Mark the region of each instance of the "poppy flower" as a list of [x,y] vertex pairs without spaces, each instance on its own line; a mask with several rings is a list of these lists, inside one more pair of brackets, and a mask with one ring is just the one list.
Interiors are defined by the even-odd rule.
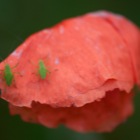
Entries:
[[90,13],[82,16],[65,20],[51,28],[43,30],[32,35],[11,54],[5,61],[0,64],[0,69],[4,69],[1,73],[3,76],[5,65],[6,63],[10,66],[13,79],[8,86],[4,78],[1,79],[0,84],[3,99],[9,102],[11,115],[19,114],[24,121],[38,123],[50,127],[57,127],[60,123],[74,130],[81,132],[86,132],[90,131],[103,132],[110,131],[116,127],[119,124],[127,119],[127,117],[131,115],[133,111],[133,94],[132,90],[135,84],[140,84],[140,76],[139,69],[140,65],[139,58],[139,29],[132,23],[123,17],[105,11],[101,12]]

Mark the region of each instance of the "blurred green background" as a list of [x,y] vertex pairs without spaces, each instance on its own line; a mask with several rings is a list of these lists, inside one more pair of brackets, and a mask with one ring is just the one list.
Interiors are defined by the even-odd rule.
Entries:
[[[72,0],[68,1],[64,0],[0,0],[0,58],[4,59],[6,56],[20,44],[31,34],[44,28],[52,26],[57,23],[66,18],[67,18],[83,14],[89,12],[100,10],[107,10],[121,14],[132,20],[135,24],[140,25],[140,17],[138,13],[140,13],[139,2],[138,0]],[[139,108],[140,104],[139,99],[140,101],[140,95],[136,94],[134,103],[135,107],[135,114],[131,117],[124,123],[118,127],[111,133],[106,133],[100,134],[94,133],[82,134],[74,132],[62,126],[56,129],[49,129],[39,125],[26,123],[21,121],[21,119],[17,116],[11,117],[8,110],[7,103],[0,99],[0,140],[61,140],[65,139],[70,140],[127,140],[140,140],[140,110]]]

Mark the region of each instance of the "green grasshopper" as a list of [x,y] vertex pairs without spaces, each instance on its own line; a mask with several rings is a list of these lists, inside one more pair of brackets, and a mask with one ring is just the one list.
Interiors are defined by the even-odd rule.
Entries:
[[3,71],[4,75],[4,79],[7,85],[10,86],[11,85],[14,78],[14,76],[11,68],[9,64],[6,64]]
[[39,60],[39,67],[38,72],[41,78],[41,79],[45,79],[46,77],[50,72],[45,65],[43,61],[44,60]]

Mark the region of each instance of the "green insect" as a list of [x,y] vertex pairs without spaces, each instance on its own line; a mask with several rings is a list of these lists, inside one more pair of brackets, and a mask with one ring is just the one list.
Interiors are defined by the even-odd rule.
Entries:
[[39,63],[39,67],[38,72],[41,78],[41,79],[45,79],[46,77],[50,72],[45,65],[42,59],[41,61],[40,59]]
[[6,64],[3,71],[4,73],[4,78],[7,85],[10,86],[12,83],[14,76],[11,68],[9,64]]

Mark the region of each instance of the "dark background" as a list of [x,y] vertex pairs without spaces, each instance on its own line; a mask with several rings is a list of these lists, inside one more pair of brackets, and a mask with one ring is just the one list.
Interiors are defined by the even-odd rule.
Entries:
[[[13,50],[27,38],[31,34],[40,30],[44,28],[52,26],[57,23],[64,19],[71,17],[80,15],[89,12],[100,10],[107,10],[124,15],[131,20],[140,27],[140,4],[138,0],[69,0],[71,1],[65,0],[0,0],[0,58],[3,59]],[[134,106],[135,104],[135,112],[133,116],[129,118],[126,122],[122,124],[118,127],[111,133],[97,134],[96,133],[82,134],[74,132],[62,126],[56,129],[49,129],[39,125],[27,123],[23,122],[18,116],[11,117],[9,114],[7,103],[0,99],[0,140],[64,140],[110,140],[140,140],[140,95],[137,93],[135,97]]]

